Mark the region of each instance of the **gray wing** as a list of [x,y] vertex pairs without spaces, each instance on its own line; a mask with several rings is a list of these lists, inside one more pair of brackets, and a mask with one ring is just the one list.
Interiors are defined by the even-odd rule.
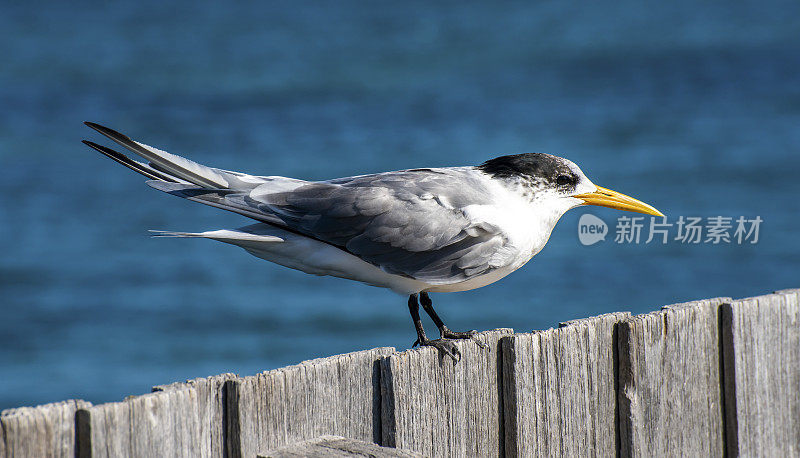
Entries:
[[[185,190],[196,194],[182,196],[235,211],[262,221],[281,226],[339,247],[390,273],[402,275],[434,284],[447,284],[461,282],[509,264],[511,256],[503,248],[507,239],[499,228],[485,221],[474,221],[462,210],[469,205],[490,204],[488,190],[472,169],[420,169],[338,179],[325,182],[310,182],[288,191],[276,191],[269,185],[257,187],[248,192],[218,192],[206,190]],[[173,193],[181,184],[160,184],[158,189],[170,187]]]

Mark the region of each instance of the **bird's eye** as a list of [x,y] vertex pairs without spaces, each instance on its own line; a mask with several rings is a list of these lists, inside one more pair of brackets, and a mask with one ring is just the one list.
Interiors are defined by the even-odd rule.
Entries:
[[573,182],[573,178],[571,176],[565,175],[559,175],[556,180],[557,185],[562,186],[570,184]]

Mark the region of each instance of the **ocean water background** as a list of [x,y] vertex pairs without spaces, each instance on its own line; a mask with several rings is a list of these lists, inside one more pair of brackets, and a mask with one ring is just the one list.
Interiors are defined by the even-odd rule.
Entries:
[[577,220],[589,212],[613,225],[620,212],[597,208],[572,210],[557,226],[547,247],[531,263],[500,282],[475,291],[432,295],[438,311],[452,329],[512,327],[521,332],[557,326],[557,322],[621,310],[642,313],[666,304],[714,296],[743,297],[800,285],[800,198],[800,3],[794,1],[749,3],[693,2],[588,4],[507,2],[497,5],[469,3],[258,2],[235,4],[204,1],[187,2],[22,2],[4,5],[0,23],[0,336],[0,408],[77,398],[101,403],[148,391],[152,385],[226,372],[245,375],[317,357],[381,346],[408,347],[415,338],[404,296],[343,280],[310,276],[262,261],[236,248],[210,241],[151,239],[147,229],[198,230],[244,226],[245,218],[162,194],[143,185],[142,178],[79,144],[82,138],[101,140],[80,122],[93,119],[145,142],[212,166],[255,173],[321,179],[403,168],[476,164],[500,154],[528,151],[554,152],[574,160],[596,183],[644,199],[674,219],[680,216],[762,217],[758,244],[616,244],[612,238],[587,248],[577,241]]

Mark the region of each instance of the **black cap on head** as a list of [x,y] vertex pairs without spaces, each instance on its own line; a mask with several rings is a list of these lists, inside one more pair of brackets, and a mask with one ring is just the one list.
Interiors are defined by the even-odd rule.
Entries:
[[544,153],[525,153],[498,157],[487,161],[477,167],[478,169],[497,178],[520,178],[555,187],[575,187],[579,178],[564,159]]

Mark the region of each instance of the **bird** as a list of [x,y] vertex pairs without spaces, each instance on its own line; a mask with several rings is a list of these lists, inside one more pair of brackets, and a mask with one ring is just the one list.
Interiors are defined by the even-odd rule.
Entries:
[[[205,166],[183,157],[140,143],[114,130],[92,122],[84,124],[145,160],[139,162],[113,149],[85,139],[82,143],[148,178],[145,184],[166,193],[242,215],[256,222],[242,227],[201,232],[152,231],[156,237],[205,238],[239,246],[256,257],[313,275],[338,277],[392,290],[408,298],[408,307],[417,336],[412,346],[431,346],[459,362],[460,356],[455,340],[472,338],[477,331],[452,332],[434,310],[429,293],[466,291],[492,284],[520,268],[544,248],[558,220],[570,209],[586,204],[664,217],[652,206],[621,193],[595,185],[573,161],[546,153],[527,153],[499,156],[474,166],[418,168],[315,181],[284,177],[252,175]],[[439,329],[439,339],[426,336],[419,314],[420,305]]]

